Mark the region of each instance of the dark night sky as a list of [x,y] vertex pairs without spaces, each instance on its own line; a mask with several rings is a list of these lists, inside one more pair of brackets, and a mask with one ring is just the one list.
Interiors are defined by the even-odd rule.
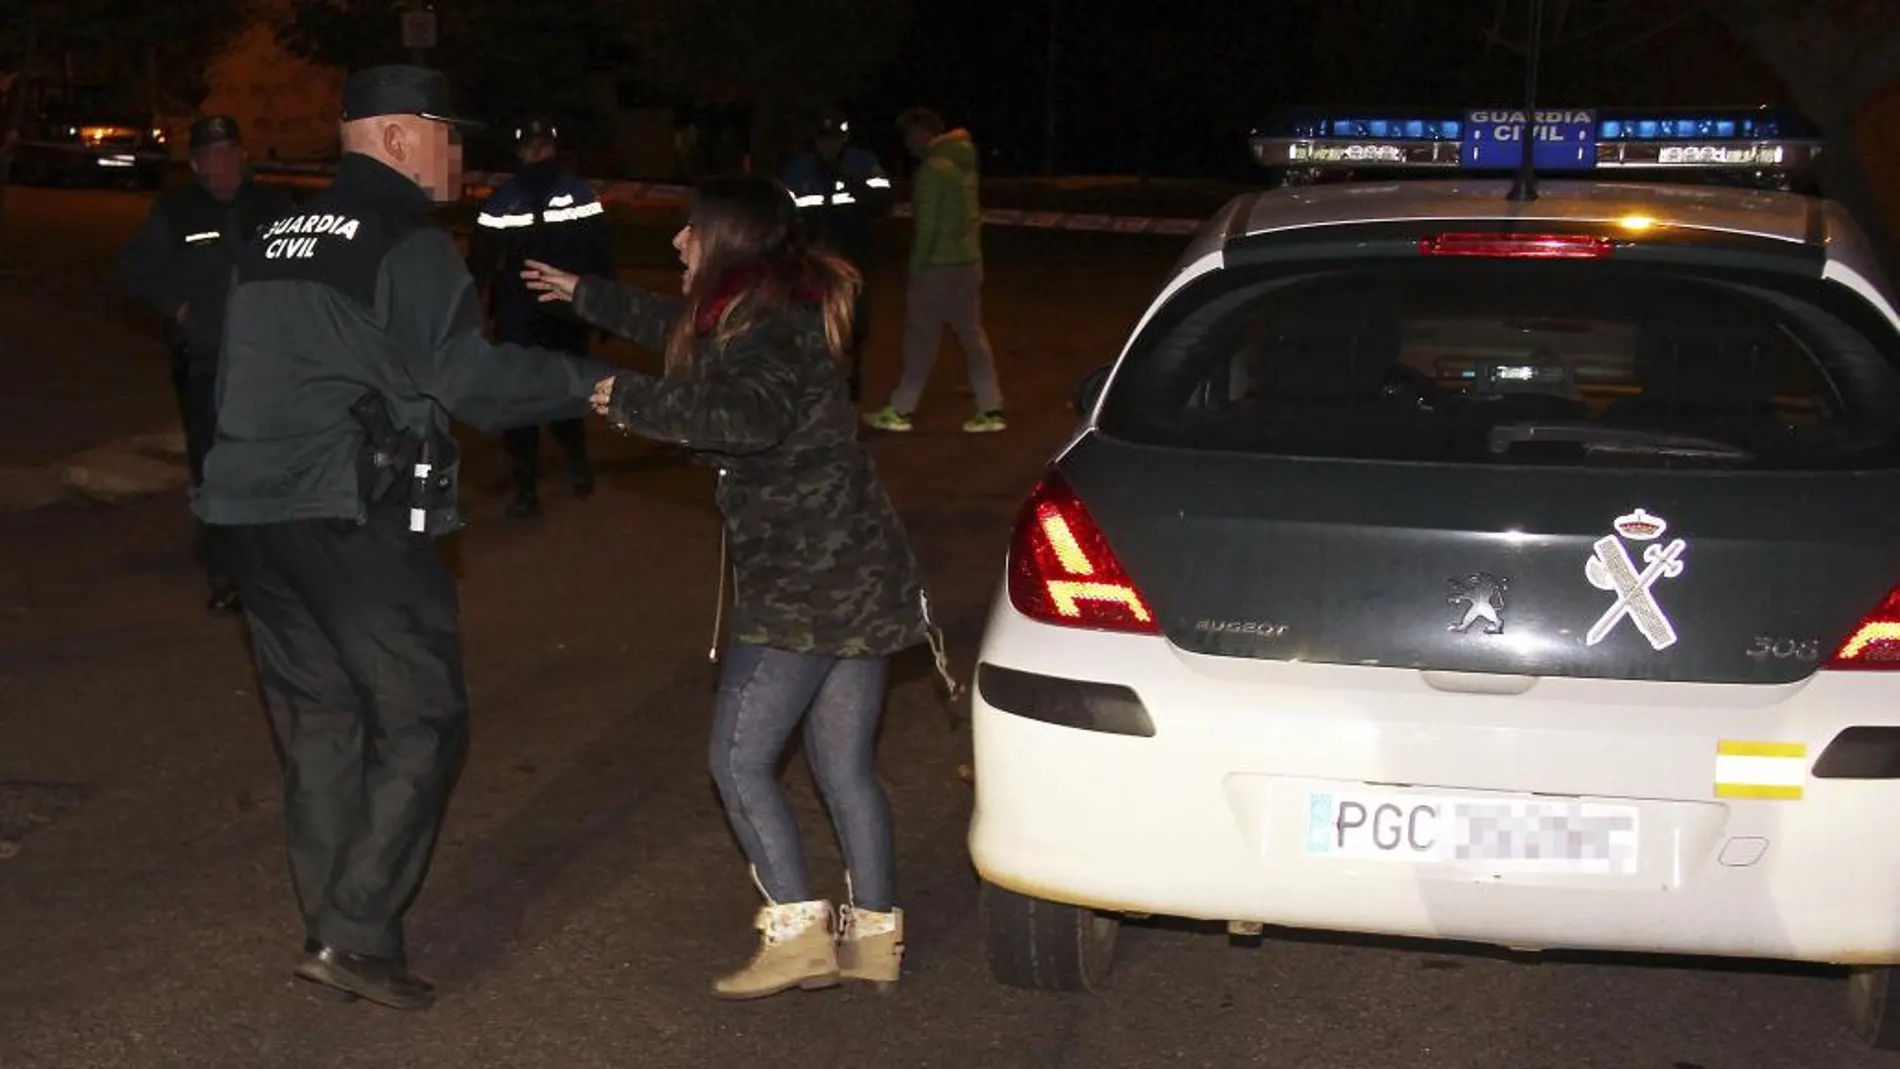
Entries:
[[[1479,26],[1490,20],[1494,5],[1468,0],[1420,1],[1412,18],[1394,17],[1401,0],[1053,0],[1060,4],[1057,115],[1058,170],[1073,173],[1151,171],[1158,174],[1247,175],[1243,144],[1247,128],[1276,106],[1287,104],[1508,104],[1522,100],[1524,61],[1504,48],[1485,48]],[[868,135],[904,106],[921,102],[938,109],[951,123],[971,126],[992,174],[1038,170],[1042,159],[1046,62],[1051,0],[919,0],[910,48],[876,87],[850,104]],[[1692,22],[1629,46],[1627,33],[1599,37],[1622,46],[1612,50],[1571,45],[1546,51],[1540,103],[1584,106],[1621,104],[1706,105],[1753,104],[1776,98],[1780,91],[1726,36],[1706,23]],[[872,137],[879,150],[895,151],[894,138]]]

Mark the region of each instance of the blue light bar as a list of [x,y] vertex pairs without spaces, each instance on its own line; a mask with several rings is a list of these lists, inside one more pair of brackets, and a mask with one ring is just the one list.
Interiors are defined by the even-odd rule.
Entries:
[[1508,172],[1520,166],[1526,141],[1530,143],[1538,172],[1553,174],[1618,170],[1723,172],[1731,176],[1780,175],[1805,167],[1824,147],[1817,131],[1799,116],[1765,109],[1603,109],[1541,108],[1531,117],[1518,108],[1482,109],[1304,109],[1283,111],[1249,138],[1256,161],[1266,167],[1315,173],[1370,170]]
[[1414,118],[1367,118],[1351,117],[1319,121],[1314,127],[1316,132],[1308,136],[1355,139],[1432,140],[1459,140],[1462,136],[1462,123],[1458,120]]

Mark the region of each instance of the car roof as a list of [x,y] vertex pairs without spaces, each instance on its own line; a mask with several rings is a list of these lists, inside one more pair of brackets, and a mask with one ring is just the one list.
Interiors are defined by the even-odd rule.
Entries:
[[1673,227],[1816,249],[1830,266],[1829,275],[1840,273],[1900,325],[1888,285],[1864,233],[1840,204],[1810,195],[1705,184],[1623,181],[1539,180],[1535,200],[1511,201],[1509,179],[1482,178],[1357,181],[1262,190],[1236,197],[1201,226],[1178,261],[1169,289],[1217,264],[1229,244],[1286,232],[1393,222],[1498,222],[1516,220],[1619,226],[1636,217],[1652,228]]
[[1267,191],[1254,200],[1242,232],[1252,235],[1312,226],[1417,220],[1530,220],[1612,224],[1633,216],[1647,217],[1659,225],[1702,229],[1804,244],[1812,238],[1820,200],[1797,194],[1715,186],[1545,180],[1538,183],[1536,200],[1517,202],[1507,198],[1512,183],[1503,179],[1337,183]]

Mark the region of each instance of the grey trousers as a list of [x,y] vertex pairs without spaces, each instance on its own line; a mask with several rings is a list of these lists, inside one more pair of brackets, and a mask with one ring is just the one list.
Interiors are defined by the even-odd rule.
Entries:
[[996,373],[994,356],[982,324],[981,307],[983,267],[979,264],[922,267],[912,270],[906,296],[906,314],[902,345],[903,366],[901,379],[891,398],[891,407],[904,414],[914,412],[933,368],[944,328],[948,326],[964,353],[969,381],[978,412],[1001,410],[1003,401]]

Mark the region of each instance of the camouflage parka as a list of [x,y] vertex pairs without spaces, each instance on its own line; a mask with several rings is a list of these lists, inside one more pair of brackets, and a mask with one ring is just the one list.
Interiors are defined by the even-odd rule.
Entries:
[[[733,574],[731,642],[843,657],[888,655],[927,639],[926,609],[908,537],[857,436],[856,410],[848,398],[844,369],[829,353],[816,307],[763,312],[756,326],[722,343],[702,334],[690,370],[680,376],[657,377],[626,368],[619,371],[607,418],[620,430],[686,448],[719,471],[716,493]],[[581,318],[653,351],[662,352],[682,302],[606,278],[588,277],[578,284],[572,303]]]

